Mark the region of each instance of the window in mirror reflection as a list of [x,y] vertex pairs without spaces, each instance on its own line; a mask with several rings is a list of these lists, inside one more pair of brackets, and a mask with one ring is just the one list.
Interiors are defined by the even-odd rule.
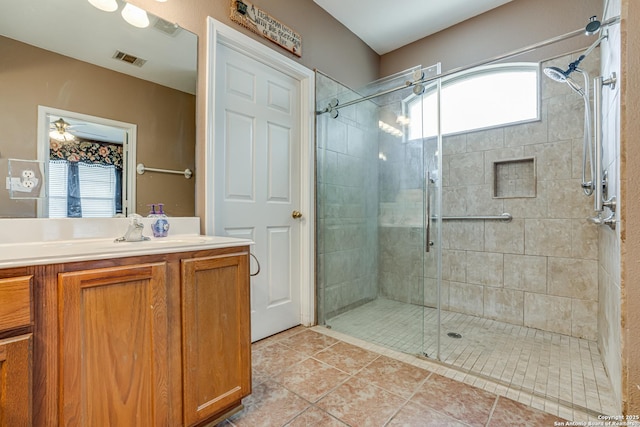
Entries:
[[44,115],[47,132],[43,136],[43,151],[47,158],[48,194],[45,212],[49,218],[65,218],[112,217],[127,214],[127,180],[128,160],[127,144],[135,130],[134,124],[131,128],[112,125],[120,123],[105,119],[57,110],[55,112],[49,111]]
[[50,143],[49,176],[49,217],[112,217],[118,214],[122,214],[122,144],[101,143],[96,141],[74,140],[61,142],[51,138]]

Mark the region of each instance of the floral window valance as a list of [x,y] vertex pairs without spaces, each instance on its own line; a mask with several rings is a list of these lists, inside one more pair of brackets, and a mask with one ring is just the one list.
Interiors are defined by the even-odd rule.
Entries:
[[69,141],[61,142],[50,138],[50,160],[66,160],[70,162],[79,162],[93,164],[112,165],[121,171],[123,166],[123,145],[85,140]]

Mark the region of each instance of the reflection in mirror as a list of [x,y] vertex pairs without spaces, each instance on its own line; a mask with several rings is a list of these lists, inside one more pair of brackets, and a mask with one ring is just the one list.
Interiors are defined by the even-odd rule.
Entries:
[[48,197],[39,202],[39,217],[110,217],[127,214],[134,211],[130,201],[135,200],[135,180],[126,179],[135,164],[136,129],[135,125],[82,114],[40,106],[38,106],[38,138],[39,142],[38,157],[46,166]]
[[[70,123],[81,115],[133,126],[133,133],[128,134],[129,152],[123,145],[123,156],[156,168],[181,170],[195,168],[195,97],[197,68],[197,37],[173,24],[149,14],[150,27],[137,29],[120,16],[125,3],[117,0],[118,10],[110,13],[97,9],[86,0],[68,0],[53,2],[49,0],[12,0],[3,4],[3,12],[0,16],[0,84],[0,128],[4,129],[0,142],[0,181],[4,182],[8,172],[8,158],[31,160],[48,159],[48,150],[42,147],[49,124],[39,125],[38,106],[45,106],[68,113],[50,113],[49,123],[61,118]],[[151,173],[136,175],[134,166],[124,163],[123,168],[123,213],[135,212],[146,214],[146,204],[162,202],[171,216],[193,216],[195,209],[195,180]],[[0,188],[0,217],[25,217],[48,216],[48,201],[41,203],[28,199],[11,199],[3,184]],[[80,129],[75,122],[68,130],[72,134]],[[132,137],[137,139],[137,148],[131,147]],[[86,123],[102,123],[93,119]]]

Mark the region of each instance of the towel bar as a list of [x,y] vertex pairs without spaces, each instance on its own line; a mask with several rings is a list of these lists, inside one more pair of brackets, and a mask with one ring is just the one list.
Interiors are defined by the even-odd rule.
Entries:
[[139,163],[136,168],[137,174],[144,174],[145,171],[154,172],[174,174],[184,175],[185,179],[189,179],[193,176],[193,172],[188,168],[183,171],[170,170],[146,167],[143,163]]

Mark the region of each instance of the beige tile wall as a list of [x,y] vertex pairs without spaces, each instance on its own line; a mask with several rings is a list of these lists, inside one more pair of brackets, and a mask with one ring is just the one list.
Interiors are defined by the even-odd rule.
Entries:
[[[597,260],[597,229],[584,220],[591,214],[592,200],[584,196],[580,188],[584,103],[582,99],[565,85],[543,78],[541,83],[542,93],[541,121],[468,134],[464,154],[460,149],[464,135],[455,136],[454,150],[447,150],[448,138],[444,141],[444,159],[443,206],[443,216],[449,215],[449,207],[464,205],[464,215],[496,214],[509,211],[515,218],[509,223],[487,221],[474,225],[465,223],[462,227],[482,228],[473,248],[466,247],[466,293],[450,292],[447,304],[450,310],[481,315],[488,318],[594,340],[597,336],[598,273]],[[536,157],[537,192],[535,198],[492,199],[486,195],[492,190],[494,160]],[[576,56],[569,55],[542,64],[542,66],[557,65],[565,68]],[[598,66],[597,54],[582,63],[594,76]],[[446,253],[453,249],[461,251],[460,244],[450,242],[453,238],[444,240]],[[463,193],[473,193],[479,197],[466,199],[466,204],[457,199],[457,195]],[[445,232],[460,224],[447,224]],[[462,289],[457,281],[451,288]]]
[[[508,211],[515,218],[509,223],[493,221],[445,221],[443,225],[442,290],[442,308],[596,341],[598,333],[598,228],[585,221],[592,213],[593,200],[583,195],[580,185],[581,174],[584,101],[566,85],[552,81],[541,74],[542,105],[541,121],[446,137],[443,141],[443,215],[495,215]],[[421,241],[402,249],[397,230],[401,226],[421,226],[421,206],[417,203],[407,211],[408,193],[416,190],[407,190],[392,203],[383,204],[379,218],[381,228],[386,230],[380,237],[381,247],[394,248],[380,253],[380,277],[390,277],[385,268],[401,259],[419,261]],[[536,197],[493,198],[493,161],[535,157]],[[417,298],[410,293],[419,277],[412,271],[412,281],[403,281],[399,273],[410,270],[406,265],[395,272],[394,279],[382,283],[381,293],[390,298],[408,301]],[[435,260],[432,252],[425,258],[425,276],[429,279],[424,294],[425,305],[435,306],[436,301]],[[599,64],[597,51],[581,64],[593,76],[597,75]],[[574,54],[554,59],[541,65],[565,67],[578,56]],[[395,221],[390,221],[388,212],[394,212]]]

